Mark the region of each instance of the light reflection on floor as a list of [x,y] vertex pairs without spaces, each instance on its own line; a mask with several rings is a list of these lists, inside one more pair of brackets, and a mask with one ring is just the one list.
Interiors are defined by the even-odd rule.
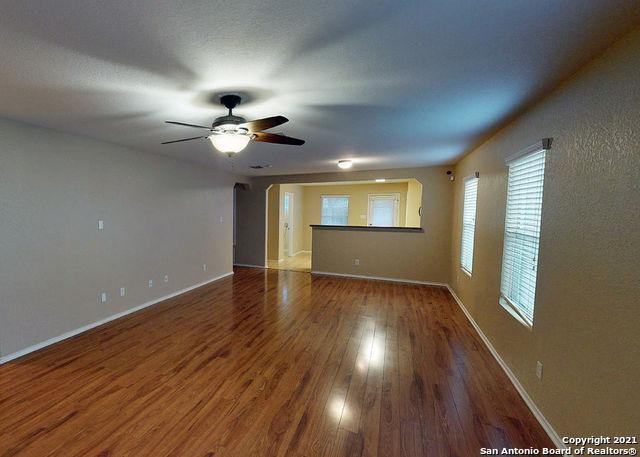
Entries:
[[343,396],[336,396],[330,401],[328,410],[331,417],[335,420],[336,424],[339,424],[342,419],[349,417],[349,409],[346,404],[346,398]]

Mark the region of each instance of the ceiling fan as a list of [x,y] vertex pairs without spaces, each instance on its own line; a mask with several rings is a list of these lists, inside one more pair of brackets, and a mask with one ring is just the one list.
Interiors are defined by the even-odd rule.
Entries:
[[164,142],[161,144],[168,144],[199,139],[209,139],[217,150],[230,156],[243,150],[250,140],[261,142],[295,145],[303,145],[306,141],[274,133],[269,133],[264,131],[288,122],[288,119],[282,116],[276,116],[250,121],[242,117],[233,115],[232,111],[241,101],[241,96],[229,94],[221,97],[220,101],[228,110],[228,115],[222,116],[215,119],[210,127],[173,121],[166,121],[166,123],[207,130],[211,132],[206,135]]

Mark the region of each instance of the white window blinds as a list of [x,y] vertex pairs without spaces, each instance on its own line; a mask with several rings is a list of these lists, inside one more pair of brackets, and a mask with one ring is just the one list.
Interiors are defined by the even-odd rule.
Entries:
[[535,302],[541,217],[546,150],[541,147],[507,162],[509,168],[502,269],[500,303],[516,312],[530,327],[533,323],[534,308]]
[[349,196],[321,196],[321,225],[348,225],[348,216]]
[[384,195],[375,195],[369,194],[368,224],[370,226],[376,226],[389,227],[398,226],[398,222],[399,216],[398,212],[399,208],[399,195],[394,194]]
[[464,196],[462,222],[461,247],[461,253],[460,258],[461,268],[469,274],[472,273],[474,246],[474,238],[476,222],[476,208],[478,184],[478,178],[475,175],[464,180]]

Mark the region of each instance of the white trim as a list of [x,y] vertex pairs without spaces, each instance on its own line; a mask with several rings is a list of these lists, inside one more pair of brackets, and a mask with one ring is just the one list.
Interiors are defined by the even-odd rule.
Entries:
[[371,209],[372,197],[394,197],[394,205],[393,226],[398,228],[399,224],[399,216],[400,196],[400,192],[388,192],[386,193],[368,193],[367,206],[367,226],[373,226],[371,223]]
[[347,204],[347,223],[343,225],[348,227],[349,223],[349,210],[351,205],[350,196],[349,194],[339,194],[341,195],[335,194],[336,195],[330,194],[321,194],[320,197],[321,201],[320,202],[320,211],[321,209],[320,218],[320,225],[333,225],[331,224],[322,224],[322,219],[323,199],[326,198],[346,198],[348,203]]
[[336,273],[317,271],[312,271],[311,274],[342,277],[385,281],[446,287],[465,315],[491,354],[495,359],[503,370],[512,384],[536,419],[540,424],[558,449],[567,449],[558,434],[533,401],[518,379],[496,350],[490,341],[483,332],[449,284],[425,281],[398,279],[394,278],[370,276]]
[[[449,284],[425,281],[347,274],[315,271],[310,274],[372,280],[446,287],[487,348],[503,370],[512,384],[534,416],[554,443],[558,449],[567,449],[558,434],[539,409],[506,363],[501,357],[487,337],[483,332]],[[0,365],[9,361],[38,350],[86,331],[158,303],[182,294],[215,281],[225,278],[234,274],[232,271],[167,295],[87,325],[0,358]],[[254,268],[266,268],[257,265],[233,264],[236,266]]]
[[236,263],[232,266],[237,267],[256,268],[264,269],[269,267],[265,266],[254,265],[250,264],[242,264]]
[[[531,330],[534,318],[536,299],[537,283],[541,230],[541,213],[537,223],[537,245],[533,260],[533,270],[521,268],[522,271],[528,271],[528,281],[533,283],[533,289],[531,301],[531,317],[526,317],[523,308],[528,307],[522,303],[518,307],[502,290],[508,289],[512,282],[505,283],[505,271],[514,269],[513,263],[518,263],[513,259],[506,261],[508,240],[518,239],[518,234],[513,227],[509,230],[509,222],[511,215],[511,209],[517,214],[521,214],[524,209],[520,206],[527,204],[522,202],[522,198],[518,197],[512,208],[510,196],[512,184],[512,179],[517,179],[512,174],[512,167],[518,167],[513,161],[520,160],[532,160],[527,156],[542,154],[540,159],[542,171],[542,175],[539,179],[539,189],[534,191],[529,182],[527,193],[530,191],[540,198],[539,208],[541,212],[543,203],[546,154],[553,139],[547,138],[540,141],[540,142],[509,157],[507,163],[508,168],[506,201],[504,219],[503,244],[501,267],[501,276],[499,304],[506,310],[519,322]],[[530,170],[523,173],[525,177],[520,177],[521,183],[531,172],[531,161],[524,168]],[[527,224],[536,223],[534,216],[530,215],[526,218]],[[512,254],[519,252],[517,247],[512,246]],[[535,234],[527,234],[528,238],[536,238]],[[533,208],[525,206],[527,211]]]
[[[471,278],[472,277],[473,261],[474,253],[476,244],[475,243],[477,220],[477,204],[479,189],[479,172],[476,171],[475,173],[464,178],[463,183],[463,196],[461,220],[460,244],[459,257],[460,262],[459,263],[461,270]],[[464,238],[465,228],[465,205],[467,199],[466,188],[466,183],[471,180],[477,180],[475,192],[475,211],[473,216],[474,220],[473,225],[473,236],[471,240],[473,246],[471,250],[471,261],[470,270],[468,270],[462,265],[463,259]]]
[[463,178],[463,183],[471,179],[479,179],[479,173],[480,172],[476,171],[474,173]]
[[193,285],[164,296],[115,314],[73,330],[12,353],[0,358],[0,365],[61,341],[72,337],[104,324],[138,311],[166,300],[203,286],[215,281],[225,278],[234,274],[233,271],[224,274]]
[[501,294],[498,301],[501,307],[502,307],[513,317],[522,325],[529,330],[533,330],[533,322],[526,318],[516,306],[506,297]]
[[544,138],[533,144],[519,151],[509,155],[505,157],[505,163],[507,164],[525,156],[529,154],[540,152],[544,150],[549,150],[551,147],[552,138]]
[[[284,210],[284,201],[289,195],[289,218],[288,225],[289,229],[288,244],[288,250],[289,254],[288,257],[292,255],[293,248],[295,235],[294,234],[295,227],[293,222],[294,216],[293,218],[294,204],[294,193],[289,191],[285,191],[283,195],[282,208]],[[283,223],[283,239],[285,230]],[[283,261],[283,259],[279,261]],[[284,247],[283,252],[284,254]]]
[[406,279],[392,278],[388,277],[370,276],[351,274],[335,273],[331,272],[317,271],[311,271],[311,275],[312,274],[327,276],[333,276],[360,279],[374,280],[392,282],[415,284],[434,286],[443,287],[448,287],[447,283],[441,283],[425,281]]
[[506,363],[499,354],[490,341],[475,321],[462,302],[451,287],[447,284],[447,288],[489,351],[501,367],[523,400],[534,416],[554,443],[558,449],[567,449],[558,434],[542,413]]
[[[264,224],[265,229],[264,234],[264,254],[265,266],[268,259],[268,247],[269,225],[269,191],[275,184],[271,184],[265,189]],[[279,207],[279,201],[278,204]],[[279,226],[279,220],[278,223]]]

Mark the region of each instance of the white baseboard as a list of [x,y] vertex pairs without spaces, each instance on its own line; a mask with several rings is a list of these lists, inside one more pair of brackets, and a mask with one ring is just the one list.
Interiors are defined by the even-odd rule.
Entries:
[[490,341],[475,321],[462,302],[450,286],[446,285],[449,291],[471,324],[476,331],[487,348],[501,367],[527,406],[558,449],[567,449],[566,445],[562,441],[560,437],[533,401],[512,371],[496,350]]
[[225,278],[234,274],[233,271],[224,274],[193,285],[137,306],[115,314],[100,320],[70,331],[58,336],[49,339],[7,355],[0,358],[0,365],[7,362],[56,343],[74,336],[104,324],[158,303],[182,294],[215,281]]
[[533,401],[518,379],[505,362],[488,339],[449,284],[424,281],[411,280],[383,277],[358,275],[316,271],[312,271],[312,274],[343,277],[385,281],[446,287],[453,297],[489,351],[501,367],[522,399],[558,449],[567,449],[567,446],[562,442],[561,438]]
[[311,271],[311,274],[321,275],[328,276],[334,276],[359,279],[377,280],[382,281],[404,283],[425,285],[443,287],[448,287],[447,283],[442,283],[423,281],[407,279],[402,279],[386,277],[372,276],[359,275],[351,274],[346,274],[329,272],[319,271]]
[[[358,275],[316,271],[312,271],[311,274],[373,280],[446,287],[465,315],[489,351],[501,367],[527,406],[558,449],[566,449],[560,437],[538,408],[514,374],[483,332],[449,284],[425,281],[373,276]],[[229,272],[156,299],[68,332],[58,336],[36,344],[0,358],[0,364],[4,363],[76,335],[114,320],[210,283],[224,278],[233,275],[233,272]],[[242,264],[234,264],[234,266],[265,269],[265,266]]]
[[258,268],[263,269],[267,268],[267,265],[263,266],[248,264],[240,264],[236,263],[235,265],[234,263],[234,267],[239,267],[254,268]]

